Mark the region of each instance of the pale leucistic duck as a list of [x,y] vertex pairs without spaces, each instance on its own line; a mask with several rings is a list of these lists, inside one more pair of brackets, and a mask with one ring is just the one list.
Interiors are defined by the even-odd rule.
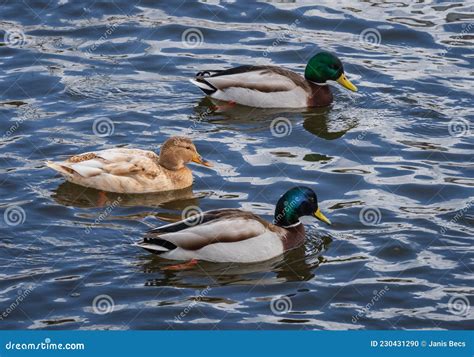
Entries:
[[[200,260],[215,262],[227,262],[250,263],[268,260],[278,256],[291,249],[301,245],[305,239],[305,229],[299,218],[303,216],[313,216],[327,224],[331,223],[319,209],[316,193],[308,187],[294,187],[285,193],[279,200],[276,206],[273,224],[250,212],[237,209],[223,209],[204,212],[181,221],[154,229],[148,232],[142,241],[136,244],[138,246],[167,259],[187,261],[191,266]],[[182,264],[174,267],[183,268],[187,265]]]
[[246,65],[224,70],[207,70],[199,72],[191,82],[197,86],[207,95],[215,99],[253,107],[266,108],[291,108],[320,107],[327,106],[333,102],[333,96],[327,81],[335,81],[351,91],[357,91],[356,87],[346,77],[342,63],[337,56],[328,52],[320,52],[310,59],[305,69],[304,77],[297,73],[277,66],[258,66]]
[[170,138],[163,144],[159,155],[152,151],[137,149],[117,148],[79,154],[71,157],[61,162],[46,162],[46,165],[64,176],[66,180],[79,185],[103,191],[121,193],[134,194],[167,191],[181,189],[191,186],[193,181],[192,172],[185,164],[192,162],[207,166],[213,165],[203,160],[197,151],[195,146],[189,138],[176,136]]

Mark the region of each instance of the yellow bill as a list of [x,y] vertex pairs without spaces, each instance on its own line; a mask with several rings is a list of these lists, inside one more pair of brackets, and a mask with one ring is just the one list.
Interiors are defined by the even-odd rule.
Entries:
[[342,73],[340,77],[336,80],[339,84],[348,89],[352,91],[357,92],[357,87],[348,80],[344,73]]
[[213,166],[210,162],[203,160],[201,156],[197,155],[195,155],[192,160],[192,162],[208,167],[212,167]]
[[331,221],[321,212],[319,208],[312,214],[317,218],[317,219],[329,225],[331,225]]

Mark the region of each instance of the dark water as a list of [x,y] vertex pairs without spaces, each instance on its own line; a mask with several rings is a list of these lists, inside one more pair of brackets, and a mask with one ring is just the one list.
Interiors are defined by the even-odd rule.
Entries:
[[[120,329],[463,329],[473,327],[474,277],[472,187],[474,183],[472,124],[473,7],[459,2],[341,2],[316,6],[311,2],[220,3],[216,2],[156,4],[152,1],[59,1],[2,1],[0,27],[6,34],[0,50],[1,98],[0,276],[1,328]],[[228,265],[203,263],[191,271],[167,272],[160,269],[168,263],[132,246],[150,226],[179,219],[184,208],[195,205],[204,210],[227,207],[245,208],[270,219],[279,194],[298,183],[314,187],[333,227],[322,227],[309,218],[307,245],[273,261],[252,265]],[[349,78],[360,88],[357,94],[334,87],[335,101],[331,108],[315,110],[258,110],[236,106],[214,113],[197,88],[187,81],[197,70],[228,67],[239,64],[274,63],[302,72],[309,56],[323,49],[337,53],[343,61]],[[170,194],[124,197],[104,196],[67,183],[44,166],[44,162],[84,151],[122,146],[156,150],[165,139],[174,134],[191,136],[204,157],[216,163],[215,170],[194,166],[195,183],[192,189]],[[272,134],[271,127],[289,135]]]

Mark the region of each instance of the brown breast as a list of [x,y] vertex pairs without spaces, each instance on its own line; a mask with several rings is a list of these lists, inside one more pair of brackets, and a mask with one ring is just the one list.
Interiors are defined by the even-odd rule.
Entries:
[[319,85],[311,82],[307,82],[311,85],[311,94],[308,98],[308,107],[320,107],[327,106],[331,104],[333,100],[333,96],[331,91],[329,85]]
[[303,224],[302,223],[298,225],[293,227],[286,228],[286,232],[282,239],[285,251],[295,248],[303,244],[305,240],[305,229]]
[[167,175],[169,176],[173,183],[173,189],[179,189],[188,187],[192,185],[193,181],[192,171],[188,168],[184,167],[178,170],[172,171],[174,170],[169,170],[163,167],[161,167],[163,171]]

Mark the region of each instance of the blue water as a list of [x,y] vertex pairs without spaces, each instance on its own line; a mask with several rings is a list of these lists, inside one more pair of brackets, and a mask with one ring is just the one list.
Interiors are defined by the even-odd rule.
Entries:
[[[472,125],[473,7],[467,3],[413,2],[309,2],[219,2],[89,1],[3,1],[1,6],[0,87],[0,183],[0,328],[26,329],[468,329],[473,327],[474,277],[472,188],[474,180]],[[334,224],[328,227],[306,218],[308,237],[306,245],[272,261],[249,265],[200,263],[195,269],[180,272],[162,271],[169,263],[133,246],[150,227],[179,219],[183,210],[194,205],[201,209],[242,208],[271,219],[276,201],[285,190],[300,183],[315,188],[321,207]],[[188,81],[198,70],[227,68],[242,64],[274,64],[302,72],[308,58],[320,50],[333,51],[342,59],[348,76],[359,89],[358,94],[333,86],[335,101],[330,108],[301,110],[264,110],[235,106],[218,110]],[[213,170],[193,165],[195,180],[192,189],[171,193],[141,196],[102,195],[67,183],[44,165],[44,160],[56,160],[82,152],[121,146],[156,150],[171,135],[191,136],[202,156],[216,164]],[[277,123],[283,123],[283,135],[271,133]]]

